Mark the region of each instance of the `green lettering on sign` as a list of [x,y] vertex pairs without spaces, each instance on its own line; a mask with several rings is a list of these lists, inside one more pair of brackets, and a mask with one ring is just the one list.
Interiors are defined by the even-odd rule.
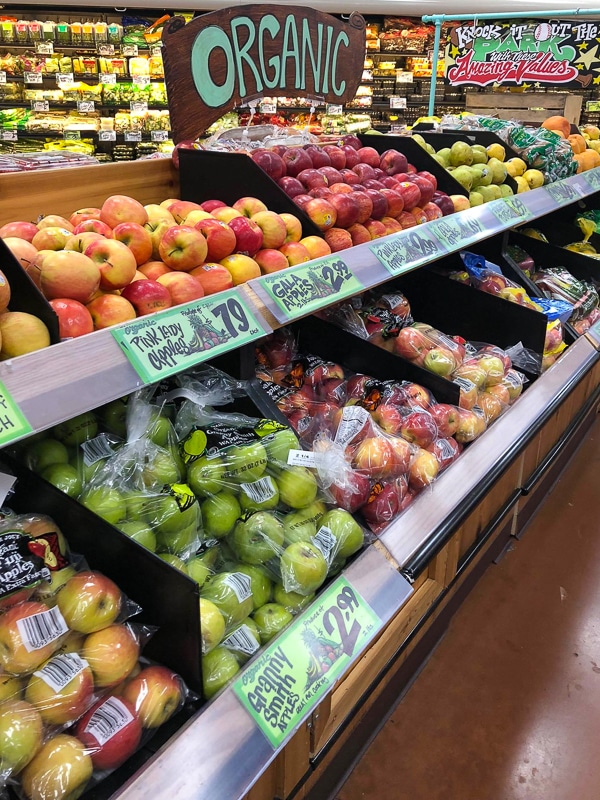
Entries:
[[372,609],[344,577],[339,577],[302,616],[261,654],[233,684],[233,690],[274,749],[278,747],[291,735],[298,724],[305,718],[343,672],[349,663],[374,636],[383,623]]
[[543,187],[544,189],[556,203],[560,206],[572,203],[580,199],[581,195],[580,187],[576,184],[565,180],[561,180]]
[[232,289],[173,309],[169,309],[115,328],[112,333],[141,379],[146,383],[152,383],[266,335],[265,331],[236,289]]
[[0,382],[0,447],[26,435],[32,431],[32,427],[2,382]]
[[427,262],[435,260],[445,254],[445,248],[425,227],[418,227],[390,236],[386,237],[380,242],[370,245],[370,249],[383,266],[394,276],[407,272]]
[[500,223],[509,226],[520,224],[532,218],[533,214],[527,207],[519,197],[512,196],[490,202],[486,205]]
[[306,315],[361,291],[365,288],[341,258],[332,256],[310,262],[251,281],[261,287],[271,300],[272,310],[277,319],[284,322]]
[[468,245],[478,240],[484,231],[481,221],[474,217],[463,214],[455,214],[439,219],[432,223],[432,228],[436,237],[449,252]]
[[581,175],[589,186],[595,191],[600,189],[600,166],[593,169],[586,171]]

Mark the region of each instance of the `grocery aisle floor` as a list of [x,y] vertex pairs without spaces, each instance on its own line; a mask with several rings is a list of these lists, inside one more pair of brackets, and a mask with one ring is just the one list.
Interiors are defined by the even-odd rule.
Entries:
[[336,796],[336,800],[600,800],[600,418],[520,541],[497,565],[491,565],[453,618],[448,633]]

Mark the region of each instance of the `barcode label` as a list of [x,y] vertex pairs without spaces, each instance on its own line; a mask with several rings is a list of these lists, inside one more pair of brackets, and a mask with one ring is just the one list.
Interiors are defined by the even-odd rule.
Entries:
[[245,655],[250,656],[259,649],[260,646],[255,637],[248,626],[243,624],[228,636],[222,643],[227,649],[237,651]]
[[370,416],[369,412],[361,406],[345,406],[342,413],[342,418],[335,435],[334,442],[343,447],[350,443],[363,428]]
[[471,381],[465,378],[459,377],[455,377],[453,380],[454,383],[459,386],[460,389],[465,392],[471,392],[475,386]]
[[115,445],[117,445],[123,441],[120,437],[111,434],[101,433],[96,437],[85,442],[81,446],[84,462],[86,466],[90,466],[97,462],[113,455],[116,449]]
[[327,562],[329,563],[332,552],[336,546],[337,540],[330,529],[325,526],[321,526],[312,540],[312,541],[316,547],[320,550]]
[[304,466],[308,468],[316,468],[316,457],[314,451],[306,451],[293,449],[289,451],[287,465],[295,465]]
[[258,503],[266,502],[272,499],[276,494],[277,490],[273,479],[269,476],[267,476],[251,483],[242,483],[241,487],[244,492],[253,502]]
[[100,746],[104,745],[122,729],[134,719],[132,715],[125,705],[116,697],[109,697],[101,706],[94,711],[84,730],[95,738]]
[[58,693],[64,688],[88,666],[88,663],[76,653],[68,653],[55,656],[51,659],[39,670],[33,674],[42,679],[53,691]]
[[252,596],[251,589],[251,581],[250,577],[242,573],[229,573],[222,581],[233,590],[237,598],[240,603]]
[[27,652],[31,652],[42,648],[64,635],[69,629],[58,607],[17,620],[17,626]]

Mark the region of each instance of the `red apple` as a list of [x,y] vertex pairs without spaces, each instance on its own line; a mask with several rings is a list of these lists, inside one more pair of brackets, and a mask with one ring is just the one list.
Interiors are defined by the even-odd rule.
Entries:
[[112,239],[98,239],[91,242],[84,252],[98,267],[101,273],[100,288],[106,290],[122,289],[131,282],[137,269],[137,263],[132,251],[122,242]]
[[177,225],[166,230],[159,243],[159,253],[165,264],[175,270],[188,272],[205,262],[207,254],[207,242],[203,235],[195,228],[183,225]]
[[444,216],[451,214],[455,212],[454,204],[448,195],[444,194],[446,193],[435,191],[431,202],[435,203],[439,207],[442,212]]
[[386,230],[386,235],[389,235],[393,233],[396,233],[402,230],[401,224],[394,218],[389,216],[384,216],[386,217],[382,217],[381,222],[384,226]]
[[325,166],[318,169],[325,177],[327,181],[328,185],[332,185],[340,183],[343,183],[343,178],[339,170],[331,166]]
[[418,207],[414,207],[410,212],[414,217],[418,226],[427,222],[427,217],[422,208]]
[[347,229],[351,236],[353,245],[362,244],[371,241],[371,237],[369,232],[365,226],[359,223],[356,223]]
[[397,337],[394,340],[394,352],[401,357],[411,361],[423,361],[426,354],[431,348],[427,338],[419,331],[412,327],[405,327],[400,330]]
[[350,170],[360,162],[360,160],[356,149],[349,145],[343,145],[341,148],[344,154],[346,159],[345,163],[345,167]]
[[355,512],[363,506],[369,498],[371,486],[369,478],[356,471],[349,471],[344,477],[344,483],[335,483],[329,488],[332,494],[335,502],[339,507],[351,513]]
[[350,145],[353,149],[358,150],[363,146],[361,141],[359,137],[353,134],[346,134],[342,137],[342,141],[344,145]]
[[286,269],[290,266],[286,257],[286,256],[277,249],[263,249],[254,255],[254,259],[258,264],[263,274],[270,274],[281,270]]
[[136,676],[128,681],[121,696],[124,700],[129,702],[134,707],[143,727],[153,729],[161,726],[175,714],[183,703],[184,696],[181,682],[178,675],[166,667],[158,665],[154,665],[145,668]]
[[395,218],[404,210],[404,198],[396,191],[385,187],[379,191],[385,197],[388,203],[388,210],[386,215]]
[[141,265],[148,261],[152,254],[152,242],[149,231],[135,222],[124,222],[116,226],[113,230],[113,235],[114,239],[126,245],[131,251],[134,256],[137,265]]
[[204,201],[199,205],[203,210],[211,214],[215,209],[222,208],[227,206],[227,204],[219,200],[213,199],[211,200]]
[[393,405],[385,403],[381,403],[372,413],[373,418],[385,433],[395,435],[399,433],[403,424],[403,416],[399,408]]
[[148,220],[148,215],[142,204],[133,198],[125,195],[113,195],[106,199],[101,208],[100,219],[110,227],[113,228],[120,223],[125,222],[135,222],[143,226]]
[[339,228],[348,228],[357,222],[360,212],[360,207],[355,198],[355,193],[347,194],[334,194],[326,201],[336,209],[336,226]]
[[74,338],[92,332],[94,328],[93,320],[87,308],[80,302],[66,298],[58,298],[50,301],[50,304],[58,318],[59,326],[59,334],[61,339]]
[[[45,250],[45,249],[57,251],[63,249],[65,244],[70,238],[72,234],[70,230],[57,227],[50,227],[39,230],[33,238],[30,244],[37,250]],[[18,241],[28,243],[21,239],[12,239],[12,241]]]
[[171,299],[171,304],[173,306],[190,302],[201,298],[205,295],[202,285],[195,277],[188,273],[180,272],[171,272],[158,277],[157,282],[168,289]]
[[400,182],[396,191],[402,196],[404,203],[404,211],[410,211],[421,203],[421,190],[417,184],[409,181]]
[[150,260],[140,266],[138,269],[145,277],[150,279],[155,280],[161,275],[165,274],[172,271],[170,267],[169,267],[161,261],[154,261]]
[[364,226],[369,233],[372,240],[378,238],[388,235],[387,231],[384,224],[379,220],[369,219],[364,222]]
[[413,227],[417,225],[417,220],[415,216],[410,212],[403,211],[399,216],[398,214],[397,220],[400,224],[403,229],[407,229]]
[[395,149],[389,149],[380,155],[380,167],[387,175],[392,176],[397,174],[406,172],[408,164],[406,156]]
[[353,188],[349,184],[343,183],[335,183],[329,186],[330,193],[337,194],[344,194],[353,193]]
[[136,281],[130,284],[123,289],[121,296],[132,304],[135,309],[138,316],[146,315],[171,307],[172,303],[168,289],[156,281],[148,279],[144,281]]
[[365,191],[361,190],[355,192],[353,196],[359,206],[359,214],[357,220],[358,223],[363,224],[369,219],[371,218],[373,207],[373,202],[368,194]]
[[442,403],[430,406],[429,411],[436,423],[439,437],[448,438],[454,435],[458,427],[459,421],[458,409],[454,406]]
[[319,198],[311,198],[311,201],[306,204],[303,209],[316,226],[322,231],[327,230],[335,225],[337,218],[337,213],[335,207],[325,199]]
[[[187,217],[194,211],[204,211],[204,213],[208,213],[198,204],[192,201],[182,200],[176,200],[167,207],[176,224],[180,225],[184,223]],[[196,223],[190,222],[190,226]]]
[[217,262],[234,252],[236,245],[236,237],[234,232],[227,223],[214,219],[205,219],[197,223],[195,227],[205,238],[207,246],[206,260],[210,262]]
[[271,150],[261,148],[252,152],[250,156],[255,163],[276,182],[286,174],[286,166],[281,156]]
[[120,295],[110,294],[104,294],[96,297],[88,303],[86,307],[92,318],[95,330],[103,329],[135,319],[137,315],[134,306],[126,299]]
[[299,147],[295,147],[290,149],[283,155],[283,159],[286,169],[287,175],[293,177],[297,177],[299,173],[313,167],[312,161],[310,156],[306,151]]
[[331,166],[331,162],[327,153],[320,147],[311,144],[303,146],[306,152],[307,152],[311,159],[312,164],[314,168],[319,168],[325,166]]
[[432,221],[432,220],[441,218],[443,215],[442,210],[438,206],[438,205],[432,202],[429,202],[424,205],[422,210],[426,217],[427,221]]
[[296,195],[293,199],[294,202],[299,208],[304,209],[305,205],[313,199],[313,197],[307,193],[304,194]]
[[222,264],[209,262],[195,268],[189,274],[196,278],[202,286],[205,295],[210,295],[231,288],[233,284],[231,273]]
[[283,245],[279,250],[285,256],[288,261],[289,266],[294,266],[298,264],[310,261],[312,257],[308,249],[304,245],[299,242],[290,242]]
[[352,238],[348,231],[342,228],[334,227],[325,232],[325,239],[332,252],[337,252],[349,248],[353,246]]
[[100,700],[79,720],[75,729],[76,736],[85,746],[90,755],[95,769],[102,770],[114,770],[125,761],[137,750],[142,734],[142,726],[133,704],[122,697],[108,697]]
[[312,167],[299,173],[297,177],[300,182],[305,186],[307,190],[314,189],[327,186],[328,184],[326,177],[321,172]]
[[277,249],[286,241],[287,233],[286,224],[279,214],[268,210],[253,215],[251,219],[258,226],[262,232],[262,249]]
[[375,174],[374,170],[372,166],[363,162],[360,162],[351,169],[359,177],[362,184],[366,180],[371,180],[375,179]]
[[34,223],[23,221],[16,221],[14,222],[7,223],[0,228],[0,238],[4,239],[8,237],[20,238],[30,242],[39,230]]
[[79,234],[89,232],[95,232],[107,238],[112,238],[113,232],[111,227],[101,220],[94,218],[88,218],[77,225],[74,229],[73,234]]
[[435,441],[426,449],[434,455],[438,462],[440,471],[446,469],[459,456],[462,451],[462,446],[452,438],[440,438]]
[[371,200],[373,205],[371,216],[373,219],[378,220],[387,215],[388,215],[388,202],[385,196],[380,191],[371,189],[366,189],[365,192]]
[[297,178],[289,176],[285,176],[279,179],[278,184],[289,197],[293,198],[298,195],[304,193],[305,189],[303,185]]
[[325,145],[322,149],[330,157],[331,166],[338,170],[343,169],[346,165],[346,155],[343,149],[335,145]]
[[260,212],[268,210],[264,202],[257,198],[252,196],[244,196],[234,202],[232,207],[245,217],[249,218]]
[[437,178],[431,172],[424,170],[417,172],[418,176],[426,179],[433,185],[434,191],[437,190],[438,183],[437,182]]
[[229,222],[229,226],[236,236],[236,252],[250,257],[254,256],[263,246],[263,232],[257,223],[252,219],[242,216],[233,219]]
[[308,190],[309,195],[313,198],[328,198],[332,193],[328,186],[326,187],[319,187]]
[[286,236],[284,240],[284,243],[295,241],[300,241],[302,237],[302,225],[299,219],[292,214],[284,212],[279,215],[286,227]]
[[419,187],[421,194],[421,199],[419,203],[421,207],[432,200],[435,188],[431,181],[417,174],[409,176],[409,182],[413,182]]
[[312,235],[301,239],[300,242],[308,251],[311,259],[315,259],[321,257],[331,254],[331,249],[325,240],[319,236]]
[[385,188],[384,184],[382,184],[379,180],[375,179],[368,179],[363,181],[363,185],[364,189],[374,189],[378,191]]
[[70,223],[75,227],[80,223],[88,219],[100,219],[101,215],[101,209],[96,207],[87,207],[78,210],[72,213],[69,219]]
[[22,267],[26,269],[31,263],[35,261],[38,254],[38,251],[36,247],[25,239],[14,237],[6,237],[4,242],[13,255]]
[[53,214],[43,216],[38,220],[37,225],[38,230],[49,227],[59,227],[64,228],[73,232],[74,226],[64,216]]
[[374,479],[378,479],[392,474],[394,470],[394,453],[388,441],[381,436],[372,436],[363,440],[358,446],[354,455],[353,462],[354,468],[359,470],[364,474]]
[[409,442],[424,448],[430,445],[438,436],[438,430],[434,419],[428,410],[417,410],[410,413],[404,417],[401,429],[401,436]]
[[361,147],[357,152],[360,162],[367,164],[375,168],[379,168],[380,164],[380,156],[378,152],[374,148],[366,146],[368,147]]
[[86,255],[73,251],[59,251],[48,253],[44,258],[39,273],[40,287],[45,297],[50,300],[66,298],[76,300],[85,304],[99,287],[101,275],[99,267]]
[[351,169],[346,168],[339,171],[345,184],[352,186],[359,185],[361,180],[359,176]]
[[361,511],[362,515],[370,526],[379,526],[389,523],[397,514],[399,510],[399,502],[397,489],[394,483],[388,482],[386,483],[377,483],[372,489],[366,504],[362,506]]

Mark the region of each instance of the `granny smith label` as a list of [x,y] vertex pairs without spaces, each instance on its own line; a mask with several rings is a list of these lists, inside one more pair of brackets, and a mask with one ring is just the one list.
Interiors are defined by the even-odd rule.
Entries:
[[14,400],[6,389],[2,382],[0,382],[0,447],[31,432],[32,427],[27,420]]
[[600,166],[582,173],[582,176],[591,189],[596,190],[600,189]]
[[114,329],[112,333],[141,379],[146,383],[152,383],[263,336],[265,332],[246,302],[235,288],[187,305],[163,311]]
[[272,302],[272,310],[277,319],[284,322],[311,313],[332,303],[362,291],[364,287],[344,261],[339,257],[331,256],[304,264],[257,279],[256,283],[265,291]]
[[580,199],[581,193],[579,185],[568,181],[563,180],[545,186],[544,189],[559,206],[569,204]]
[[521,199],[516,196],[509,197],[493,201],[487,206],[501,224],[512,226],[526,221],[532,218],[533,214]]
[[450,252],[478,240],[484,231],[481,221],[474,217],[470,217],[465,214],[455,214],[439,219],[432,223],[432,228],[436,237]]
[[426,262],[433,260],[445,254],[445,249],[441,242],[437,239],[426,229],[420,227],[410,229],[394,235],[386,237],[379,242],[370,245],[370,249],[383,266],[394,276],[407,272]]
[[285,741],[331,687],[352,660],[374,636],[383,624],[372,609],[344,577],[340,577],[319,597],[317,602],[276,639],[243,673],[233,685],[234,691],[272,746],[277,749]]

